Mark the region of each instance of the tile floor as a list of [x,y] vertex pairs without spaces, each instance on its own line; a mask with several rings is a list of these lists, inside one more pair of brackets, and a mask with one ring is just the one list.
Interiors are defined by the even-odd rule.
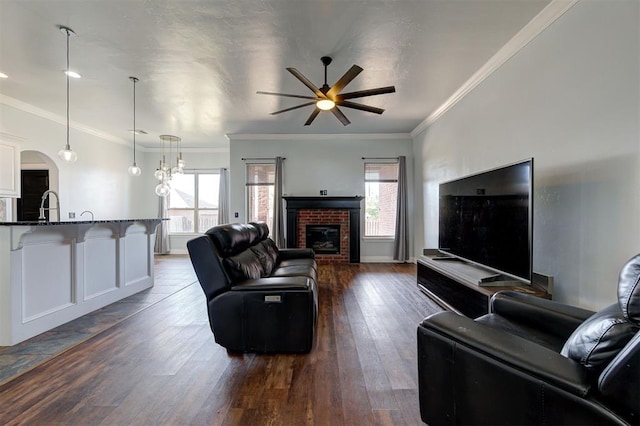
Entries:
[[0,385],[31,369],[50,358],[90,338],[123,320],[147,308],[193,283],[197,280],[189,259],[188,255],[156,255],[154,272],[155,276],[155,283],[153,287],[119,301],[16,345],[7,347],[0,347]]

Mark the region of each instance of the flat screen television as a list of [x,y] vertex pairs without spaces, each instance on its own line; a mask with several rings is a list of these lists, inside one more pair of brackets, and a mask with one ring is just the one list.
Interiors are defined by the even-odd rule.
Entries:
[[533,158],[523,161],[439,184],[439,240],[438,249],[445,254],[470,262],[515,279],[531,283],[532,275],[533,198]]

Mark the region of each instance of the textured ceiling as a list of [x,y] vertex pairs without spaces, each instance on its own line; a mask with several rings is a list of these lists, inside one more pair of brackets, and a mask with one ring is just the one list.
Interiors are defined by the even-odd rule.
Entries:
[[[83,74],[83,79],[71,81],[71,122],[101,132],[116,141],[130,141],[133,90],[129,75],[141,79],[136,87],[137,127],[148,132],[137,139],[142,146],[159,146],[159,135],[169,133],[183,137],[183,147],[227,147],[226,134],[249,133],[408,133],[439,106],[549,2],[545,0],[361,0],[196,0],[192,1],[166,0],[0,0],[0,70],[11,78],[0,80],[0,92],[4,103],[53,114],[65,120],[66,36],[57,29],[57,25],[68,25],[78,35],[71,38],[71,68]],[[344,126],[330,113],[323,113],[309,126],[303,126],[313,106],[273,116],[268,113],[302,103],[297,100],[255,94],[259,90],[308,95],[313,94],[284,68],[295,67],[318,86],[323,83],[323,67],[319,57],[327,55],[334,59],[327,72],[330,86],[355,63],[365,70],[345,88],[346,92],[395,84],[396,93],[364,98],[360,102],[387,110],[381,115],[343,108],[352,125]]]

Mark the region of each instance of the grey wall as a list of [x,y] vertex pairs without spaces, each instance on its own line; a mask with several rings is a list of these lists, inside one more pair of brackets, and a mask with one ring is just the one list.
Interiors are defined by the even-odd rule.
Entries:
[[[239,213],[239,221],[245,221],[245,163],[242,158],[286,156],[283,172],[284,176],[283,192],[288,195],[305,196],[319,195],[320,189],[327,189],[328,195],[339,196],[364,195],[364,163],[361,157],[396,157],[402,155],[407,157],[408,180],[409,192],[413,195],[413,163],[412,142],[409,135],[266,135],[244,139],[240,136],[232,137],[230,148],[230,189],[231,197],[230,208],[232,219],[234,211]],[[393,259],[393,245],[391,240],[363,240],[361,242],[361,258],[362,262],[389,261]],[[410,196],[410,212],[409,223],[413,223],[413,200]]]
[[442,181],[531,157],[535,157],[534,271],[554,275],[556,287],[555,299],[595,309],[614,303],[618,271],[624,262],[640,251],[639,237],[640,197],[639,149],[640,87],[639,3],[635,1],[582,1],[578,3],[426,130],[414,138],[414,151],[418,162],[416,192],[422,196],[422,214],[424,225],[416,243],[416,248],[437,246],[438,184]]

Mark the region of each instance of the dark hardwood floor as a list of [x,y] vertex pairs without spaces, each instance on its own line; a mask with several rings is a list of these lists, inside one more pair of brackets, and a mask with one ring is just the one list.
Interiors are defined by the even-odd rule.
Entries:
[[[320,311],[316,344],[309,354],[285,355],[230,354],[215,343],[208,324],[204,295],[196,282],[14,379],[0,387],[0,424],[92,425],[152,424],[289,425],[419,425],[416,353],[416,326],[423,317],[441,309],[417,290],[414,264],[331,264],[319,266]],[[188,258],[184,258],[184,273],[192,273]]]

